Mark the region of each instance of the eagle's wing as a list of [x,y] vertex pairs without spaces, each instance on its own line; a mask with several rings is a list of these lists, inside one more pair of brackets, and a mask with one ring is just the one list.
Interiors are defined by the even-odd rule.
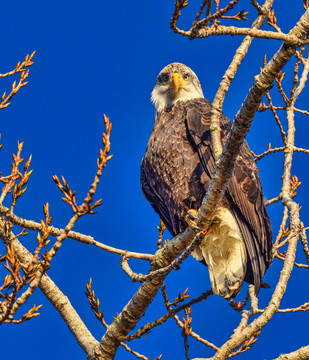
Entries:
[[[235,162],[234,173],[227,187],[223,205],[228,207],[232,212],[240,228],[246,247],[249,260],[247,266],[247,271],[245,280],[255,285],[257,292],[260,286],[260,280],[271,263],[271,247],[272,235],[270,222],[265,210],[263,194],[257,168],[249,148],[245,141]],[[212,147],[210,129],[211,109],[212,105],[207,99],[200,99],[197,101],[192,101],[188,107],[186,118],[186,122],[188,139],[192,146],[198,153],[202,166],[209,177],[212,177],[215,168],[215,164]],[[220,123],[221,129],[221,140],[223,146],[224,144],[232,125],[229,119],[221,113]]]
[[161,219],[172,234],[175,235],[176,231],[172,222],[167,205],[161,197],[156,189],[156,184],[149,182],[150,177],[145,174],[146,169],[142,161],[141,172],[141,183],[142,191],[144,196],[149,202],[155,211],[156,213],[160,214]]
[[234,173],[227,187],[227,196],[231,198],[231,202],[233,205],[232,211],[241,229],[246,245],[250,260],[247,271],[246,280],[255,284],[259,289],[260,280],[264,275],[266,270],[270,265],[272,261],[271,247],[272,237],[271,225],[265,209],[264,200],[261,184],[257,168],[247,143],[244,142],[235,163]]

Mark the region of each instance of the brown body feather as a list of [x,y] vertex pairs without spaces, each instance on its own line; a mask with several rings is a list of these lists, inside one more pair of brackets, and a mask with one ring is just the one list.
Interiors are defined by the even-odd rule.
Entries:
[[[209,185],[215,166],[212,149],[210,132],[211,104],[207,99],[198,98],[187,101],[179,101],[172,106],[158,113],[156,119],[141,166],[141,182],[143,193],[154,209],[159,215],[173,236],[180,233],[188,226],[185,219],[189,209],[198,209]],[[235,162],[234,173],[228,185],[222,204],[231,211],[239,227],[246,247],[247,259],[245,280],[255,285],[257,292],[259,288],[261,280],[272,261],[272,236],[271,225],[266,212],[261,184],[256,166],[248,145],[245,141]],[[220,119],[222,145],[226,140],[230,129],[232,125],[229,119],[222,113]]]

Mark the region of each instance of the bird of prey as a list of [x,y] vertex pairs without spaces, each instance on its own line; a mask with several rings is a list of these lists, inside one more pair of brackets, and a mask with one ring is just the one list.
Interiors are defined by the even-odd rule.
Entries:
[[[158,75],[151,97],[155,107],[155,122],[141,166],[141,183],[143,194],[163,221],[170,233],[174,236],[183,231],[188,225],[186,217],[190,209],[199,209],[203,198],[210,183],[215,167],[210,130],[212,104],[204,98],[200,83],[195,73],[188,67],[179,63],[172,63],[164,68]],[[265,272],[272,262],[272,233],[270,221],[266,212],[263,193],[257,167],[247,143],[244,142],[236,159],[234,173],[228,184],[222,202],[218,207],[213,222],[201,244],[191,255],[208,266],[213,293],[227,299],[234,298],[241,288],[243,281],[254,284],[256,293],[258,293]],[[226,142],[232,123],[222,112],[220,118],[222,146]]]

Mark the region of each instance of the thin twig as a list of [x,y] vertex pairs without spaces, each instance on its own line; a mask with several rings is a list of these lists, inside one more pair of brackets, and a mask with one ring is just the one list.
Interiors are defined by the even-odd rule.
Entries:
[[284,130],[283,129],[282,125],[274,107],[272,101],[271,97],[269,93],[270,92],[266,92],[266,96],[268,100],[270,110],[272,111],[273,115],[278,126],[281,134],[281,137],[283,141],[284,145],[286,145],[286,134]]
[[206,230],[201,230],[195,237],[191,244],[183,252],[179,257],[172,261],[169,265],[150,272],[147,275],[134,273],[130,268],[127,260],[125,255],[121,262],[122,268],[126,274],[130,277],[132,281],[137,282],[144,282],[147,280],[152,279],[159,275],[165,275],[169,273],[173,269],[178,269],[181,264],[200,244],[203,240],[206,234]]
[[123,339],[121,340],[126,341],[130,341],[141,337],[145,334],[146,334],[151,330],[156,327],[162,324],[170,318],[174,316],[176,314],[185,309],[206,299],[213,294],[212,290],[208,290],[198,297],[176,308],[170,308],[169,312],[151,323],[148,323],[138,330],[134,334],[128,335]]
[[[205,339],[201,338],[198,334],[192,331],[191,330],[190,336],[194,338],[198,341],[211,348],[217,351],[218,349],[218,347]],[[163,297],[164,299],[165,305],[168,311],[173,311],[173,310],[170,305],[165,286],[163,285],[161,290],[162,290]],[[180,321],[179,317],[176,314],[172,317],[174,318],[177,325],[182,329],[184,328],[184,324]]]
[[[106,251],[120,255],[124,255],[129,258],[133,258],[147,260],[151,261],[154,255],[135,252],[124,250],[109,246],[95,240],[92,236],[82,234],[74,231],[68,231],[67,237],[85,244],[92,245]],[[26,229],[40,231],[42,230],[42,225],[39,223],[32,220],[28,220],[20,217],[16,215],[8,208],[1,204],[0,205],[0,214],[5,217],[11,222],[16,225]],[[52,227],[50,234],[53,236],[59,236],[64,229]]]
[[300,236],[303,247],[304,252],[306,256],[306,259],[309,265],[309,250],[307,237],[306,232],[306,228],[305,230],[304,225],[305,224],[301,223],[301,231]]

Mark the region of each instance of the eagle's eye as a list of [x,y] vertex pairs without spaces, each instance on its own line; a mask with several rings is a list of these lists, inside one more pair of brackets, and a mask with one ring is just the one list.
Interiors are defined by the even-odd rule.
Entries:
[[183,75],[183,79],[186,81],[189,81],[190,79],[190,74],[186,73]]
[[168,74],[163,74],[160,79],[162,83],[163,82],[164,83],[169,82],[170,78]]

